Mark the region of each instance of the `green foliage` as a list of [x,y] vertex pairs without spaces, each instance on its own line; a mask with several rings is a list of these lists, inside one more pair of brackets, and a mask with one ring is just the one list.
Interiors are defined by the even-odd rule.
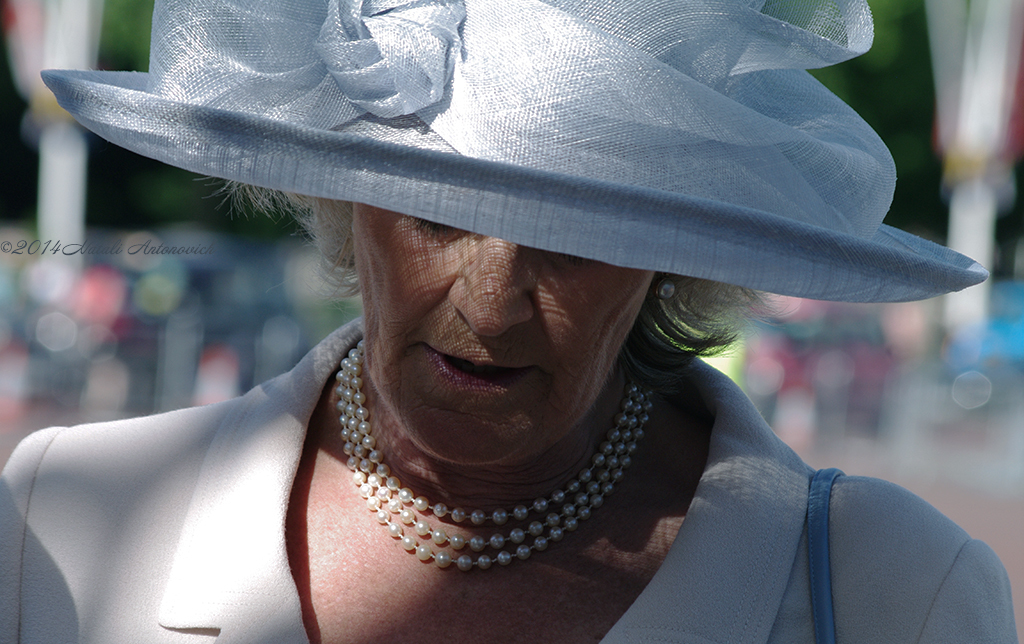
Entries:
[[155,0],[105,0],[100,49],[101,68],[128,71],[147,71],[148,67],[151,21]]

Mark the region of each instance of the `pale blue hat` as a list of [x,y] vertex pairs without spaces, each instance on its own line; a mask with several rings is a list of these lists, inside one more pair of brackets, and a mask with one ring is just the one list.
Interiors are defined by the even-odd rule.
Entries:
[[195,172],[289,192],[365,203],[518,243],[627,266],[711,279],[781,294],[846,301],[892,301],[924,298],[977,284],[988,274],[979,264],[952,251],[881,223],[895,188],[895,168],[885,145],[862,119],[803,70],[837,63],[868,50],[872,37],[871,15],[863,0],[198,0],[156,0],[149,73],[52,71],[43,76],[61,104],[85,126],[120,146]]

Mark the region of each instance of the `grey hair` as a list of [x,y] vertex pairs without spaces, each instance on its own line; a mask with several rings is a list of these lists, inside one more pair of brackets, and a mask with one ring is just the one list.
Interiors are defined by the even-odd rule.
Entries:
[[[675,285],[675,295],[667,299],[660,299],[650,292],[621,350],[619,362],[628,377],[638,384],[664,395],[671,395],[679,390],[685,380],[684,371],[696,357],[708,357],[721,352],[739,338],[752,314],[766,305],[762,294],[750,289],[705,279],[661,273],[654,278],[655,286],[666,278]],[[244,199],[258,210],[269,212],[288,212],[296,218],[319,252],[323,275],[340,296],[353,296],[360,292],[354,265],[355,250],[352,235],[353,206],[347,202],[289,194],[233,183],[226,188],[232,199]]]

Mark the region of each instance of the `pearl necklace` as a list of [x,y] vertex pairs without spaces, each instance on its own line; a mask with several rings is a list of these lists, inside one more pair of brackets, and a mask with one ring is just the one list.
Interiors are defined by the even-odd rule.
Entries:
[[[525,560],[535,551],[542,551],[578,528],[579,521],[587,520],[623,478],[632,461],[631,455],[644,434],[643,428],[652,405],[649,392],[642,392],[634,383],[627,386],[619,414],[588,466],[564,486],[528,505],[517,505],[511,511],[499,509],[489,513],[481,510],[448,509],[444,503],[431,504],[425,497],[416,495],[393,476],[376,444],[362,387],[363,341],[341,361],[341,368],[336,375],[342,438],[355,484],[376,519],[403,548],[425,563],[431,561],[440,568],[447,568],[453,563],[462,571],[490,568],[494,562],[504,567],[516,559]],[[511,519],[524,524],[533,514],[539,518],[505,533],[498,531],[488,539],[478,535],[468,538],[458,533],[448,534],[442,526],[435,527],[416,514],[429,511],[438,519],[448,516],[456,524],[467,520],[476,527],[489,523],[500,527]],[[478,554],[489,547],[498,551],[495,556],[480,554],[475,559],[469,554],[453,555],[445,546],[455,551],[469,550]],[[507,543],[515,546],[514,553],[504,549]],[[416,536],[407,533],[404,526],[410,527]]]

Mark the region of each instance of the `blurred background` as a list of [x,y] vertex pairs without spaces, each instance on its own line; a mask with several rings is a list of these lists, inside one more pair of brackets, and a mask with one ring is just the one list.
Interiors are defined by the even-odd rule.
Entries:
[[[1024,83],[1019,83],[1024,2],[1013,0],[870,0],[877,30],[872,51],[856,60],[813,73],[874,126],[894,155],[900,178],[887,223],[955,248],[981,261],[993,273],[986,285],[958,295],[919,303],[854,305],[782,298],[776,302],[777,317],[756,324],[744,342],[714,363],[743,385],[777,433],[814,466],[837,465],[848,473],[880,476],[909,487],[993,547],[1004,561],[1014,582],[1018,627],[1024,636],[1024,206],[1016,196],[1024,138]],[[2,0],[4,45],[0,50],[0,401],[0,464],[24,435],[37,428],[150,413],[229,398],[290,367],[320,338],[359,313],[359,301],[334,299],[317,277],[314,256],[291,221],[228,205],[218,183],[135,155],[86,133],[73,124],[38,80],[38,70],[47,67],[147,70],[152,0]],[[196,248],[185,255],[127,254],[127,247],[145,244]],[[87,245],[86,253],[53,253],[56,242]]]

